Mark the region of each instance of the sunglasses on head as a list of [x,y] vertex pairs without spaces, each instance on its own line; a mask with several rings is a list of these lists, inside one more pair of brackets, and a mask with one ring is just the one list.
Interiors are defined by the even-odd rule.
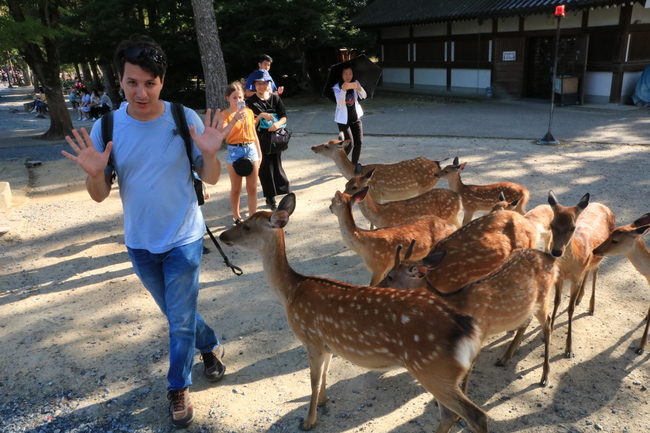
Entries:
[[162,64],[164,60],[164,55],[160,52],[156,50],[148,48],[135,47],[124,50],[122,53],[122,59],[130,58],[145,57],[159,64]]

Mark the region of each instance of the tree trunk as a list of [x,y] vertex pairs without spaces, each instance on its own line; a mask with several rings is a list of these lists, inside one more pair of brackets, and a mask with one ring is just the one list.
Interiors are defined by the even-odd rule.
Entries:
[[90,64],[92,69],[93,79],[93,87],[94,89],[98,89],[102,87],[103,86],[102,81],[102,79],[100,75],[98,66],[95,60],[93,60]]
[[220,108],[224,109],[228,107],[225,97],[225,88],[227,84],[227,75],[221,46],[218,31],[214,8],[212,0],[191,0],[194,16],[195,25],[198,43],[200,52],[206,91],[206,104],[208,108]]
[[81,65],[82,70],[83,74],[83,78],[82,80],[84,87],[86,87],[90,92],[93,88],[92,77],[92,74],[89,66],[87,62],[83,62]]
[[78,78],[81,79],[81,73],[80,68],[78,63],[74,63],[74,66],[76,74],[74,78],[74,79]]
[[[39,138],[47,140],[60,140],[71,133],[73,125],[62,92],[60,78],[60,61],[58,49],[58,42],[55,37],[50,38],[44,36],[39,44],[32,42],[25,42],[19,49],[25,60],[32,69],[36,78],[44,88],[47,97],[50,116],[50,129]],[[59,7],[63,6],[59,1],[38,2],[38,11],[42,24],[51,29],[57,29],[60,15]],[[18,23],[26,22],[26,18],[19,0],[6,0],[12,18]]]
[[116,81],[111,64],[109,63],[101,65],[101,68],[103,76],[103,80],[106,94],[108,95],[113,103],[115,109],[117,109],[119,106],[120,99],[118,91],[119,87],[116,85]]

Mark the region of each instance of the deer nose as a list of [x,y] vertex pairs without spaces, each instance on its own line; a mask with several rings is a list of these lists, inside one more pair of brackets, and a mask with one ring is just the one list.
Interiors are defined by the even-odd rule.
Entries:
[[316,152],[317,146],[315,145],[311,147],[311,150],[314,152]]
[[554,257],[560,257],[562,256],[562,252],[561,250],[553,249],[551,253]]

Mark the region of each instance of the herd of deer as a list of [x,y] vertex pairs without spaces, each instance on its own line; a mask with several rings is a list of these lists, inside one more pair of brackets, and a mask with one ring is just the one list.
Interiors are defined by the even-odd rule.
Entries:
[[[313,152],[333,159],[347,181],[344,192],[336,192],[329,208],[338,219],[344,243],[360,256],[372,275],[369,286],[356,286],[329,279],[302,275],[292,270],[286,258],[283,229],[295,209],[295,194],[286,195],[275,212],[260,211],[219,236],[224,243],[260,251],[267,283],[283,303],[290,328],[307,349],[312,392],[308,415],[300,427],[307,431],[315,425],[317,407],[327,403],[326,376],[333,353],[368,369],[406,368],[438,401],[441,420],[436,432],[448,432],[460,415],[475,433],[488,432],[486,413],[466,397],[469,374],[485,339],[492,335],[516,329],[515,338],[497,365],[505,365],[518,347],[533,316],[541,323],[544,340],[544,358],[541,385],[547,385],[549,374],[549,346],[565,280],[571,283],[565,356],[572,357],[572,323],[575,306],[581,301],[589,273],[593,277],[589,313],[593,315],[598,266],[605,255],[624,254],[650,283],[650,252],[641,237],[650,230],[650,213],[628,225],[616,228],[614,213],[603,204],[590,202],[588,193],[574,206],[564,207],[550,190],[547,204],[525,212],[530,193],[525,187],[509,182],[478,186],[462,184],[460,173],[467,167],[457,160],[443,168],[439,162],[421,158],[391,164],[354,167],[343,149],[347,143],[334,140],[312,147]],[[356,226],[351,207],[355,204],[376,229],[364,230]],[[649,309],[646,326],[636,353],[642,353],[648,338]],[[447,179],[450,189],[434,188],[439,179]],[[554,287],[554,307],[550,313],[550,298]],[[474,213],[482,211],[489,212],[473,220]]]

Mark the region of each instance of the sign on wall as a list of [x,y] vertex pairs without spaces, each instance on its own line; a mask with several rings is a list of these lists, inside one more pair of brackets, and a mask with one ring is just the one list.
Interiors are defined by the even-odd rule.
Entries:
[[504,51],[503,53],[502,60],[505,61],[516,61],[516,51]]

